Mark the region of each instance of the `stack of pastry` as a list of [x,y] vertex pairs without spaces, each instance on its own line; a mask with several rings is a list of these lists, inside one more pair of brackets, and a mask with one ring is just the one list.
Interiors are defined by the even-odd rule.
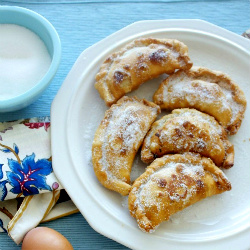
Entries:
[[[171,215],[207,197],[231,190],[231,185],[221,168],[231,168],[234,163],[234,147],[226,136],[236,134],[240,127],[246,107],[246,100],[241,88],[223,73],[200,67],[194,67],[188,55],[188,47],[178,40],[170,39],[141,38],[133,41],[119,51],[112,54],[105,60],[96,76],[95,86],[101,97],[110,108],[106,112],[104,117],[96,132],[92,147],[92,158],[94,170],[98,179],[103,186],[124,195],[129,195],[128,204],[131,215],[136,218],[138,225],[143,231],[152,232],[161,222],[169,219]],[[153,102],[124,95],[136,89],[146,81],[157,77],[164,73],[168,75],[153,96]],[[134,183],[130,183],[130,174],[134,159],[140,149],[142,161],[149,165],[143,174],[136,179]],[[172,112],[155,121],[163,108]]]

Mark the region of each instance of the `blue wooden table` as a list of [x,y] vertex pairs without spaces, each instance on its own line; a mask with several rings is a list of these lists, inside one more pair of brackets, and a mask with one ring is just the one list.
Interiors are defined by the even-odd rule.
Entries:
[[[55,27],[59,34],[62,45],[62,57],[59,69],[55,77],[47,91],[34,103],[28,107],[20,111],[10,113],[0,114],[0,121],[5,121],[38,116],[49,116],[51,104],[60,87],[75,61],[82,51],[91,45],[97,42],[116,31],[136,21],[143,20],[168,19],[202,19],[229,30],[238,34],[242,34],[246,29],[250,28],[250,0],[244,0],[159,0],[155,1],[151,0],[109,0],[105,1],[101,0],[23,0],[0,0],[0,5],[13,5],[28,8],[39,13],[49,20]],[[120,249],[127,249],[127,248],[95,232],[88,224],[81,214],[75,214],[49,223],[45,223],[42,225],[51,227],[65,235],[73,245],[74,249]],[[0,233],[0,250],[16,250],[21,249],[21,245],[17,246],[6,234]]]

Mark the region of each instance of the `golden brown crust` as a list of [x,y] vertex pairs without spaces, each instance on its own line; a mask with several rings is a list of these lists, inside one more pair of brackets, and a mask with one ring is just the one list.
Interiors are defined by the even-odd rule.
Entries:
[[207,197],[218,194],[231,189],[231,185],[230,183],[222,171],[209,159],[193,153],[185,153],[183,154],[167,155],[157,159],[153,162],[139,178],[135,180],[130,193],[128,202],[131,215],[136,218],[139,228],[146,232],[153,232],[160,223],[169,219],[171,215]]
[[95,173],[101,184],[107,188],[125,195],[129,193],[131,187],[130,184],[130,173],[134,158],[148,130],[160,111],[159,107],[155,104],[144,99],[140,100],[135,97],[130,98],[125,96],[116,103],[111,108],[105,112],[105,116],[96,132],[92,146],[92,160]]
[[95,88],[98,90],[101,97],[109,107],[120,98],[127,93],[138,88],[143,83],[164,73],[171,74],[177,69],[189,69],[192,65],[192,64],[188,55],[188,50],[187,46],[177,40],[171,39],[140,38],[133,41],[119,51],[114,53],[107,58],[101,66],[99,71],[96,76]]
[[170,114],[165,116],[153,123],[151,128],[144,140],[141,152],[141,158],[146,163],[151,163],[154,159],[170,153],[195,152],[212,159],[217,166],[228,168],[232,167],[234,162],[234,147],[227,139],[227,135],[225,131],[212,116],[210,116],[194,109],[189,109],[185,108],[183,109],[176,109]]
[[170,76],[162,82],[159,88],[155,93],[153,98],[155,103],[159,105],[163,109],[172,110],[178,108],[194,108],[211,115],[226,129],[227,133],[232,135],[237,133],[242,121],[246,107],[246,99],[243,92],[236,83],[232,81],[229,76],[221,72],[201,67],[194,67],[186,71],[180,71]]

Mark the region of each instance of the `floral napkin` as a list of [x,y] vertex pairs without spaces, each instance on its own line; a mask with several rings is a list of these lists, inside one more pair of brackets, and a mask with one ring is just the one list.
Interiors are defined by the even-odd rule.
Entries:
[[58,202],[61,192],[63,188],[57,179],[53,171],[52,164],[52,160],[50,142],[50,121],[49,117],[25,119],[12,122],[0,123],[0,232],[8,232],[9,234],[16,243],[20,243],[27,232],[38,225],[41,221],[46,221],[61,217],[79,211],[69,198],[59,203]]
[[0,198],[2,201],[19,197],[37,194],[61,188],[53,172],[51,159],[50,140],[49,141],[50,133],[50,123],[47,117],[42,119],[23,120],[17,121],[16,124],[7,123],[0,125],[0,191]]

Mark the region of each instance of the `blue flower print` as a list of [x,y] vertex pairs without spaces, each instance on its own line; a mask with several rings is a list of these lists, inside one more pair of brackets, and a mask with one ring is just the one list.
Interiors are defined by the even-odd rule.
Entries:
[[38,194],[40,190],[50,190],[51,192],[51,188],[46,182],[46,176],[52,172],[52,166],[51,161],[45,159],[41,159],[35,162],[35,154],[25,157],[22,161],[19,158],[18,160],[8,159],[8,164],[11,171],[6,171],[9,184],[13,187],[10,191],[16,194],[23,194],[24,196]]
[[[6,186],[7,180],[3,180],[5,181],[0,181],[0,197],[0,201],[3,201],[5,198],[7,194],[7,190]],[[0,180],[3,178],[3,172],[2,170],[3,164],[0,164]]]
[[3,231],[4,232],[8,233],[7,232],[7,231],[4,227],[3,222],[0,218],[0,227]]

